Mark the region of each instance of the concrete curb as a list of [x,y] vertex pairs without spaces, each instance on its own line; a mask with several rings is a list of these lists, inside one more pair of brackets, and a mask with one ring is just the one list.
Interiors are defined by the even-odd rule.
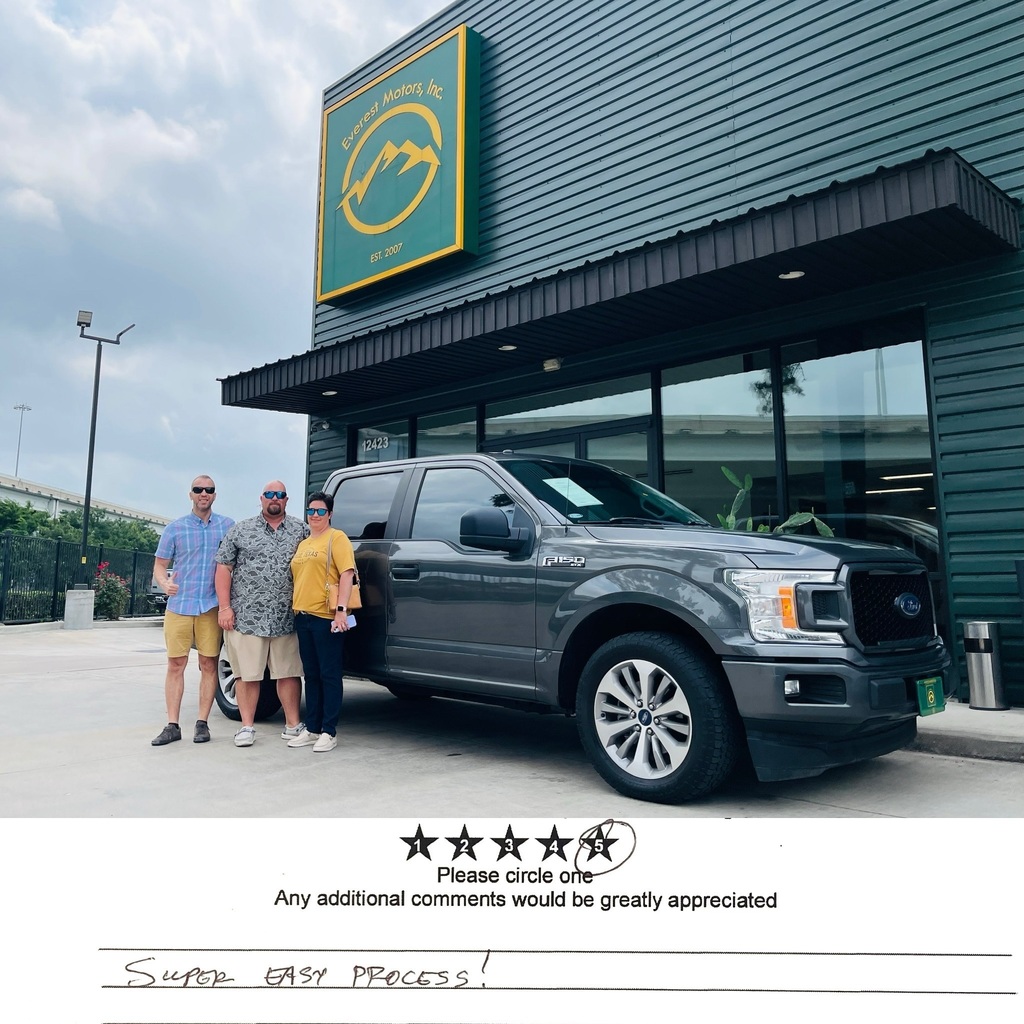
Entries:
[[[112,620],[94,620],[90,628],[106,629],[115,628],[135,628],[159,626],[163,626],[163,618],[159,616],[149,616]],[[64,620],[46,622],[6,625],[0,622],[0,632],[20,633],[25,632],[44,632],[65,629]]]
[[995,711],[972,709],[967,703],[948,702],[945,712],[936,715],[919,718],[917,739],[905,749],[954,757],[1017,762],[1024,762],[1024,708]]

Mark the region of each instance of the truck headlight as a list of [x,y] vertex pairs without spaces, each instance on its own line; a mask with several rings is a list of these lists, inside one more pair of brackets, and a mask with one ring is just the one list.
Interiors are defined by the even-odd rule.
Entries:
[[839,632],[826,632],[801,628],[799,623],[797,589],[805,584],[830,585],[835,584],[835,574],[827,572],[799,572],[729,569],[724,574],[725,582],[743,598],[747,608],[750,630],[755,640],[767,642],[787,641],[839,645],[845,643]]

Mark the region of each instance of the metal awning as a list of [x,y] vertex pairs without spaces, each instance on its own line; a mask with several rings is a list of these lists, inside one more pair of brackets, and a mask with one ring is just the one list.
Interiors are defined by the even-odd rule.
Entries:
[[[222,379],[222,404],[321,415],[358,395],[358,405],[450,387],[453,380],[464,382],[538,367],[545,357],[597,353],[603,347],[819,298],[867,285],[1017,250],[1021,245],[1018,205],[953,150],[946,149],[866,176],[688,232],[447,309],[259,367]],[[780,281],[778,274],[795,269],[809,270],[799,281]],[[498,352],[502,344],[516,345],[516,351]]]

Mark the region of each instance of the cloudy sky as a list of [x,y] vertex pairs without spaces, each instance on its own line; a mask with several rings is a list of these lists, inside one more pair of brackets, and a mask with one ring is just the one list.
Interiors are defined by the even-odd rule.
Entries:
[[90,334],[111,338],[134,322],[120,346],[103,345],[93,496],[169,517],[187,511],[186,489],[195,472],[211,472],[218,482],[218,510],[237,517],[258,512],[257,493],[268,478],[279,477],[298,494],[305,471],[306,417],[220,406],[219,378],[305,350],[310,341],[321,90],[447,5],[445,0],[320,0],[0,0],[0,473],[14,475],[20,414],[13,407],[25,403],[18,476],[79,493],[84,492],[96,344],[78,337],[76,314],[80,308],[95,313]]

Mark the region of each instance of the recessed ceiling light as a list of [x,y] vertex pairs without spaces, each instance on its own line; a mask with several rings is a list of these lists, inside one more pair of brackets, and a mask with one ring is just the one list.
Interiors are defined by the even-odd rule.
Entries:
[[322,395],[326,397],[336,396],[339,393],[335,390],[326,390],[322,391]]
[[517,350],[517,345],[513,344],[505,344],[498,346],[498,351],[508,352]]
[[805,272],[800,270],[791,270],[779,274],[778,277],[781,280],[794,280],[799,279],[805,276]]

